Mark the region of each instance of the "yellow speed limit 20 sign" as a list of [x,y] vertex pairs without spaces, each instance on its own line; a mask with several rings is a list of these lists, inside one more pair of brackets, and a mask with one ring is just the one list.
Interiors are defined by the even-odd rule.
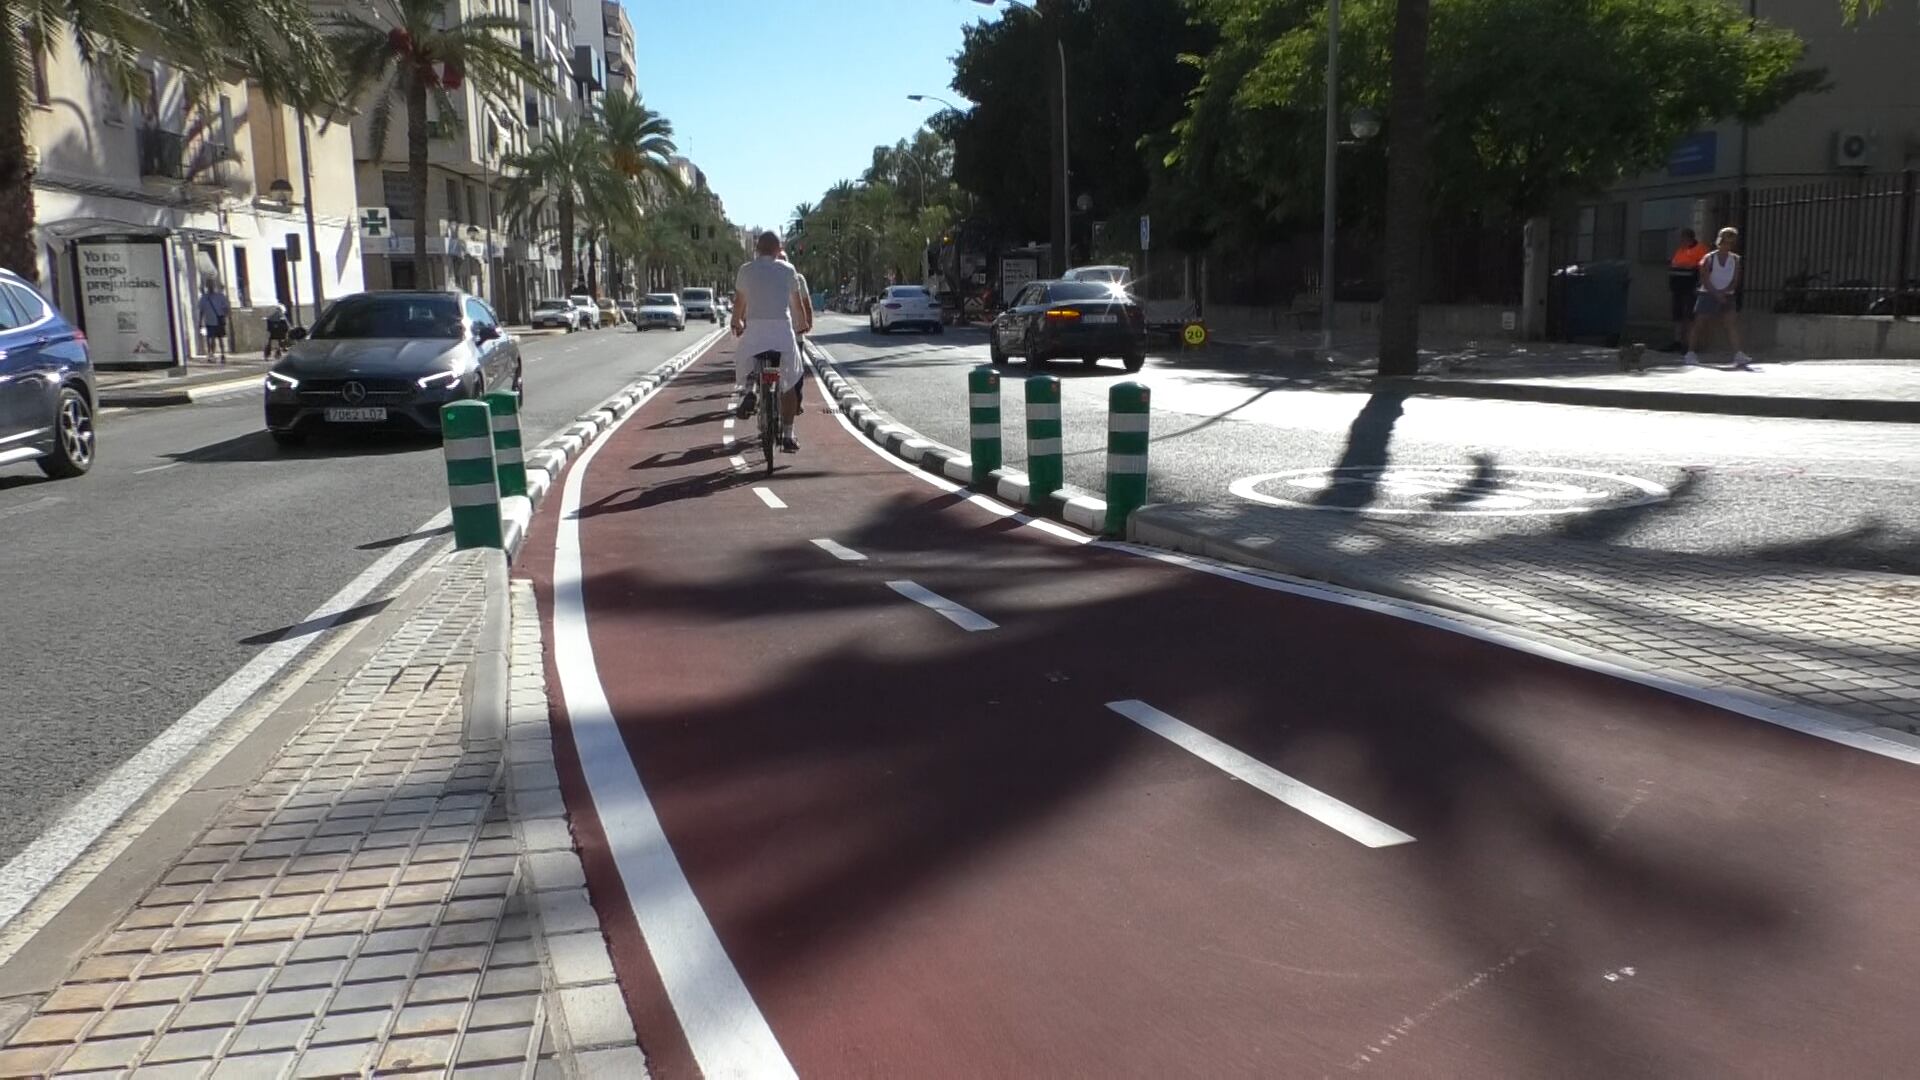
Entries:
[[1185,344],[1189,346],[1199,346],[1204,344],[1208,336],[1207,331],[1202,323],[1192,322],[1185,325],[1182,332],[1182,337]]

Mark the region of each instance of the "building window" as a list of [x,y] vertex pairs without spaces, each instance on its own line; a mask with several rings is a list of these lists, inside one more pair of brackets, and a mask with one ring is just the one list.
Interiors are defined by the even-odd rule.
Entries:
[[33,100],[36,105],[49,106],[51,99],[47,68],[47,59],[43,41],[38,34],[28,30],[22,30],[26,46],[31,58],[32,68],[31,75]]
[[459,186],[453,178],[445,178],[446,215],[449,220],[458,220],[460,212],[459,207]]
[[216,146],[230,150],[233,146],[233,117],[232,102],[229,95],[223,94],[218,99],[218,110],[212,135]]
[[399,170],[383,170],[382,177],[383,197],[391,217],[395,219],[413,220],[417,217],[413,211],[412,189],[408,172]]
[[411,258],[396,258],[390,260],[390,287],[397,290],[410,290],[417,287],[417,280],[414,262]]
[[104,77],[95,72],[92,80],[99,104],[99,115],[104,123],[116,126],[124,125],[125,119],[124,103],[122,97]]
[[1619,259],[1625,257],[1625,202],[1602,205],[1581,207],[1578,213],[1576,262]]
[[160,82],[157,68],[146,67],[142,69],[141,80],[146,90],[142,104],[142,115],[147,122],[154,123],[158,121],[160,106]]
[[467,200],[467,221],[471,223],[477,223],[481,221],[478,206],[477,188],[469,185],[466,192]]

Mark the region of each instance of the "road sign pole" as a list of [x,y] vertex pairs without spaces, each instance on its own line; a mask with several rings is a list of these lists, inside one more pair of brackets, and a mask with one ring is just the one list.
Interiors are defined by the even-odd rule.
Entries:
[[504,548],[498,479],[495,467],[491,417],[487,403],[472,400],[445,404],[441,410],[443,441],[456,548],[481,547]]
[[1128,516],[1146,502],[1150,403],[1150,389],[1143,384],[1129,380],[1110,387],[1107,457],[1107,515],[1104,531],[1112,535],[1123,534]]
[[1029,487],[1028,503],[1037,507],[1063,486],[1063,474],[1060,405],[1060,384],[1058,378],[1050,375],[1036,375],[1025,379],[1025,390]]
[[519,417],[519,394],[511,390],[495,390],[485,396],[490,413],[494,455],[500,497],[527,495],[527,489]]
[[1003,464],[1002,445],[1001,391],[999,373],[989,365],[973,368],[968,377],[971,463],[972,482],[979,487],[989,483],[989,474]]

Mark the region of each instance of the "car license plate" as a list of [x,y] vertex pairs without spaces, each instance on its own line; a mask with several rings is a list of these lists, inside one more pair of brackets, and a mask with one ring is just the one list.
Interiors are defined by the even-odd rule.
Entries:
[[1118,322],[1118,317],[1111,314],[1092,314],[1084,317],[1084,322],[1092,324],[1112,324]]
[[366,407],[364,408],[330,408],[326,410],[325,417],[328,422],[379,422],[387,420],[387,409],[377,407]]

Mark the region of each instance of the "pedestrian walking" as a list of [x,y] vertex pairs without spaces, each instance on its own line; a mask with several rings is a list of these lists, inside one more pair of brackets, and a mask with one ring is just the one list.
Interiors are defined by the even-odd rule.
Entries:
[[1725,227],[1718,232],[1715,249],[1699,265],[1697,275],[1699,284],[1694,307],[1695,320],[1691,328],[1684,364],[1699,364],[1698,350],[1703,330],[1708,330],[1717,321],[1722,325],[1733,351],[1734,368],[1749,371],[1752,360],[1742,349],[1739,333],[1737,292],[1741,283],[1742,267],[1741,257],[1734,250],[1738,243],[1739,233],[1735,227]]
[[197,304],[197,320],[205,335],[209,356],[214,362],[224,365],[227,359],[227,325],[230,314],[230,305],[219,283],[214,281],[203,283],[203,292]]
[[1673,343],[1664,351],[1673,352],[1684,352],[1691,338],[1697,294],[1700,282],[1699,266],[1711,251],[1698,240],[1698,234],[1691,227],[1680,230],[1680,243],[1670,259],[1669,282],[1671,297],[1671,316],[1674,327]]
[[265,323],[267,342],[264,357],[270,361],[286,354],[289,342],[291,325],[284,306],[275,303],[268,306]]

